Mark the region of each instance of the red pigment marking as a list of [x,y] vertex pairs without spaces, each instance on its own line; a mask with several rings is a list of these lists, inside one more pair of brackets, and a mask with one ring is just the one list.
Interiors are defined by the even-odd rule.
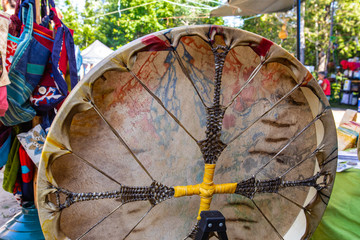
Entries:
[[263,80],[261,82],[261,86],[266,89],[266,90],[271,91],[276,88],[276,83],[278,82],[279,78],[278,76],[277,78],[275,74],[278,74],[274,71],[269,72],[265,71],[261,71],[261,73],[263,76]]
[[234,104],[234,111],[236,111],[240,112],[244,110],[249,106],[255,102],[256,93],[257,91],[256,87],[249,87],[245,89],[244,89],[240,96],[237,98]]
[[147,46],[140,51],[157,51],[170,50],[171,48],[170,42],[162,40],[158,37],[153,35],[149,35],[141,39],[141,42]]
[[232,115],[225,115],[223,119],[223,125],[224,129],[229,130],[227,129],[231,129],[230,128],[235,126],[236,118],[235,116],[231,114]]
[[183,37],[181,40],[185,45],[190,47],[194,49],[198,52],[201,50],[205,50],[207,52],[211,52],[211,50],[208,44],[207,44],[203,41],[196,41],[197,38],[193,37],[185,36],[187,37]]
[[258,45],[250,45],[250,46],[254,51],[255,52],[260,56],[265,56],[267,52],[268,52],[270,48],[273,44],[274,43],[270,41],[264,38],[263,38]]

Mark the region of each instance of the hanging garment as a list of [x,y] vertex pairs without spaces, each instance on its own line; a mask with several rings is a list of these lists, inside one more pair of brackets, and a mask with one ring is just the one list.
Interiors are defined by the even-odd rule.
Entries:
[[0,148],[0,167],[2,168],[7,162],[10,149],[11,145],[11,135],[9,135],[4,143]]
[[[39,83],[35,88],[31,96],[30,97],[30,101],[34,109],[40,111],[47,111],[54,108],[61,102],[66,98],[67,94],[63,95],[57,87],[54,78],[52,70],[52,62],[50,57],[46,66],[45,71]],[[34,24],[34,37],[51,51],[53,50],[54,43],[54,39],[52,36],[54,32],[40,25]]]
[[8,109],[7,92],[7,88],[6,86],[2,86],[1,88],[0,86],[0,117],[5,115],[5,113]]
[[0,116],[4,116],[8,108],[7,96],[7,92],[6,85],[10,84],[10,81],[8,76],[8,72],[5,66],[5,62],[7,50],[7,41],[8,31],[10,20],[10,19],[9,15],[5,13],[0,11]]
[[5,125],[10,126],[29,121],[36,115],[35,110],[31,107],[29,99],[32,92],[39,82],[44,72],[45,66],[48,61],[50,55],[50,51],[34,38],[32,37],[33,27],[33,0],[25,0],[21,6],[21,10],[25,25],[24,30],[20,37],[18,46],[15,53],[12,65],[10,69],[9,76],[12,83],[7,88],[9,108],[4,117],[0,117],[0,119]]
[[21,145],[19,148],[19,156],[21,168],[21,183],[22,201],[34,201],[34,190],[33,185],[34,169],[34,165],[27,153]]
[[7,127],[3,125],[1,125],[0,128],[0,170],[7,162],[9,153],[11,145],[11,140],[12,140],[11,136],[11,132],[12,128],[11,127]]
[[7,72],[9,72],[14,56],[14,55],[16,51],[17,45],[18,47],[19,38],[15,37],[10,34],[8,34],[7,43],[6,55],[5,66]]
[[19,140],[21,144],[35,165],[38,166],[40,161],[42,151],[46,138],[46,134],[40,124],[39,124],[29,131],[18,134],[17,137]]
[[9,153],[7,162],[5,166],[3,184],[3,189],[8,192],[13,193],[14,187],[17,180],[18,173],[20,168],[19,151],[20,143],[16,136],[19,132],[21,130],[17,127],[15,127],[12,136],[12,142],[11,147]]
[[58,17],[56,13],[56,8],[51,8],[53,15],[50,15],[53,20],[55,24],[56,35],[55,38],[53,50],[51,57],[53,69],[54,78],[57,85],[62,94],[66,94],[68,91],[68,86],[66,82],[65,77],[68,65],[69,65],[70,81],[70,89],[73,89],[78,82],[77,70],[75,54],[75,47],[73,37],[72,38],[73,31],[68,28],[61,21]]
[[1,63],[0,61],[1,66],[0,83],[0,87],[10,84],[10,80],[9,79],[8,74],[4,66],[4,62],[6,58],[6,53],[7,39],[9,26],[10,20],[10,16],[4,12],[0,11],[0,53]]
[[8,126],[1,125],[0,128],[0,147],[4,144],[8,137],[9,135],[10,137],[11,133],[12,128],[10,127],[6,127]]
[[[47,46],[52,46],[52,51],[51,58],[47,66],[43,77],[30,98],[33,108],[40,111],[48,111],[54,108],[59,108],[71,89],[77,84],[78,80],[75,53],[75,47],[72,34],[73,34],[73,30],[68,29],[61,21],[58,17],[53,3],[49,2],[49,7],[51,7],[49,18],[53,20],[55,24],[55,30],[56,32],[55,39],[50,39],[48,38],[46,42]],[[46,33],[50,36],[53,32],[41,26],[34,25],[34,31],[41,31],[42,33]],[[67,83],[65,76],[69,65],[70,81]],[[36,36],[34,37],[36,38],[42,35]],[[44,42],[44,37],[42,37],[42,38]],[[48,40],[53,40],[52,42]]]

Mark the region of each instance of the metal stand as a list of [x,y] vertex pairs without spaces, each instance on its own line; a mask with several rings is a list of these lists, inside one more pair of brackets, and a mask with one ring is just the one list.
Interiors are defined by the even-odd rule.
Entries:
[[199,223],[199,228],[195,238],[195,240],[208,240],[209,238],[209,234],[212,232],[217,232],[218,236],[220,240],[228,240],[227,233],[226,235],[226,230],[225,219],[221,212],[217,211],[203,211],[200,213],[201,219]]

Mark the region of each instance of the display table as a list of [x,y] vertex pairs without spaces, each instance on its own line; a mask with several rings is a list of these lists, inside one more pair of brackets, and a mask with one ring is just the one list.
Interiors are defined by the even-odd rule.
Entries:
[[360,239],[360,186],[359,188],[360,180],[360,169],[350,169],[343,172],[338,172],[336,175],[334,186],[329,204],[317,229],[311,239],[314,240],[320,240],[343,239],[345,240]]

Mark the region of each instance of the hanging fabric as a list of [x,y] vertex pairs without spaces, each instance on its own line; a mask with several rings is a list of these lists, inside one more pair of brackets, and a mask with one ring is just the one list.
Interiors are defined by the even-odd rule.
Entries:
[[12,34],[8,34],[7,43],[6,57],[5,66],[7,72],[9,72],[13,59],[14,55],[16,51],[17,45],[18,47],[19,38],[16,37],[11,35]]
[[19,151],[20,143],[16,136],[20,131],[20,127],[16,127],[14,128],[14,132],[12,135],[12,142],[11,147],[9,153],[7,162],[5,166],[4,176],[3,183],[3,189],[8,192],[13,193],[14,187],[17,180],[18,173],[20,168]]
[[[53,20],[55,24],[55,29],[56,33],[55,38],[52,43],[52,52],[51,57],[47,66],[43,77],[30,98],[30,100],[34,108],[39,111],[48,111],[55,108],[59,108],[61,104],[68,94],[69,90],[68,84],[70,86],[70,90],[77,84],[78,80],[77,74],[74,44],[73,37],[72,38],[73,31],[67,28],[58,17],[55,7],[55,4],[51,1],[49,1],[49,7],[51,7],[49,18]],[[67,71],[68,64],[69,62],[70,84],[66,83],[65,75]],[[38,26],[40,29],[42,26]],[[53,32],[48,30],[46,31]]]
[[2,168],[7,162],[10,149],[11,145],[11,135],[8,135],[6,140],[0,148],[0,167]]
[[18,15],[20,7],[20,0],[17,0],[16,3],[15,12],[10,18],[9,30],[8,33],[7,40],[6,59],[5,64],[7,72],[9,72],[10,68],[19,40],[18,36],[19,36],[22,24],[20,18],[19,20]]
[[0,76],[0,87],[10,84],[10,82],[7,71],[6,71],[4,62],[6,58],[6,53],[7,39],[9,27],[10,20],[10,16],[4,12],[0,11],[0,60],[1,71]]
[[[45,71],[39,83],[35,88],[31,96],[30,97],[30,101],[34,109],[41,111],[48,111],[56,107],[59,103],[63,101],[67,95],[63,95],[57,87],[54,79],[51,57],[46,66]],[[40,25],[34,23],[34,37],[39,41],[51,51],[53,51],[54,41],[53,35],[53,31],[50,30]]]
[[12,128],[11,127],[7,127],[3,125],[1,125],[0,128],[0,170],[7,162],[9,153],[11,145],[11,140],[12,140],[11,136],[11,132]]
[[50,51],[32,36],[33,30],[33,0],[26,0],[22,3],[21,8],[22,16],[24,24],[24,30],[21,35],[19,41],[10,70],[9,75],[12,84],[7,87],[8,95],[9,108],[4,117],[0,118],[4,125],[10,126],[29,121],[37,114],[30,104],[29,98],[32,92],[39,82],[44,72],[45,66],[48,61],[50,55]]
[[4,116],[8,108],[7,94],[7,90],[6,85],[10,84],[10,82],[7,69],[6,70],[5,64],[7,49],[7,39],[9,27],[10,20],[10,16],[4,12],[0,12],[0,116]]
[[27,153],[21,145],[19,148],[19,157],[21,168],[21,183],[22,201],[33,201],[34,199],[33,176],[34,178],[34,165]]
[[65,80],[66,70],[69,62],[69,70],[71,82],[70,86],[72,90],[74,88],[78,81],[76,65],[75,51],[75,47],[73,37],[72,38],[73,31],[68,28],[61,21],[58,17],[56,13],[56,9],[52,8],[53,15],[50,15],[55,23],[55,27],[56,33],[53,50],[51,57],[53,64],[53,72],[55,81],[60,91],[65,95],[68,91],[68,87]]
[[20,8],[21,2],[21,0],[16,0],[15,12],[14,13],[10,18],[9,33],[10,34],[13,36],[18,37],[20,34],[21,27],[22,23],[18,16]]
[[46,138],[46,134],[40,124],[39,124],[29,131],[18,134],[17,137],[25,150],[35,165],[38,166],[40,161],[42,151]]

